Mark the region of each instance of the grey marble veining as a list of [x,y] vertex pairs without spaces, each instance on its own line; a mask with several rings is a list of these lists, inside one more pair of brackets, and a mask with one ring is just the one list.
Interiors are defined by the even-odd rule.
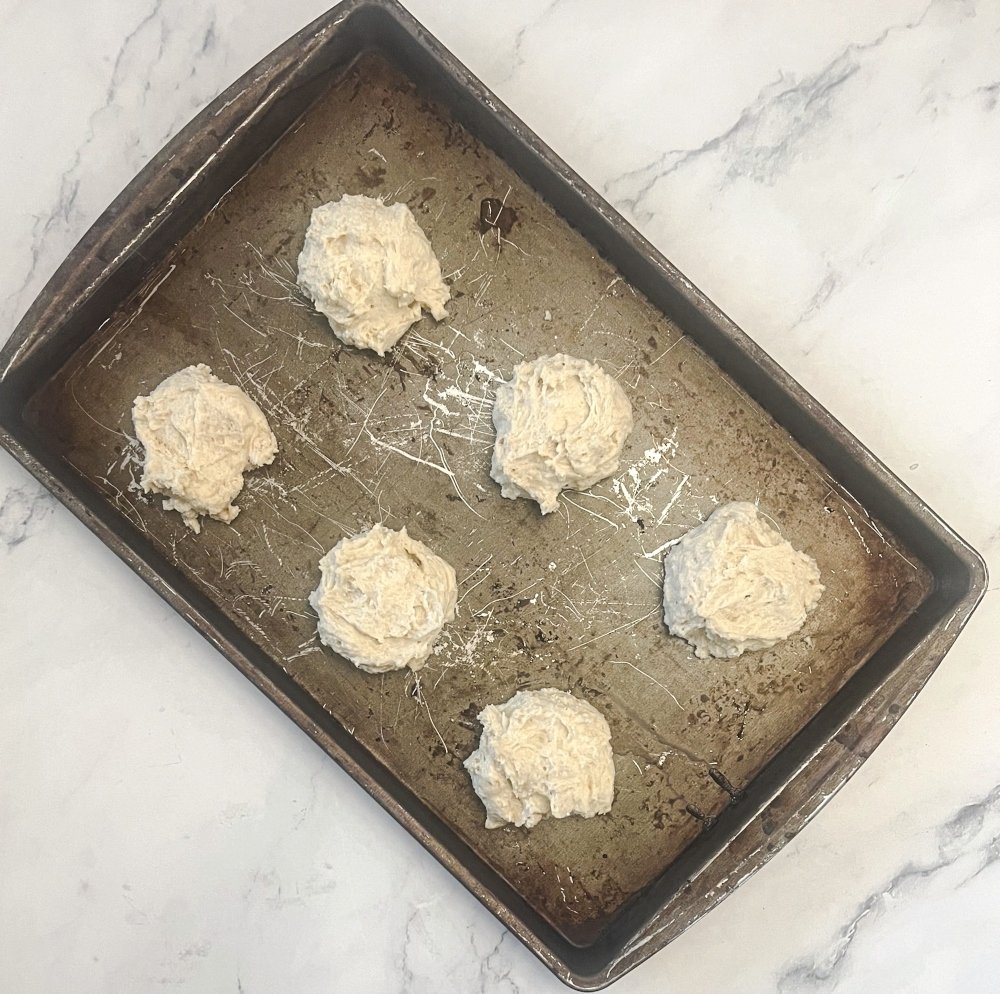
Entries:
[[[602,192],[1000,570],[1000,326],[994,293],[1000,248],[1000,9],[995,3],[907,0],[879,3],[638,3],[609,7],[594,0],[520,0],[504,4],[412,0],[409,8],[550,144]],[[9,458],[0,459],[0,901],[0,988],[25,992],[187,989],[193,991],[559,991],[560,985],[320,752]],[[993,989],[1000,953],[991,939],[1000,925],[1000,756],[991,735],[1000,699],[994,672],[1000,613],[995,580],[981,609],[917,702],[861,771],[778,857],[666,950],[615,985],[617,991],[855,992],[877,990],[957,994]],[[244,4],[231,0],[102,0],[80,7],[10,1],[0,13],[0,133],[15,137],[0,144],[0,335],[6,335],[76,240],[150,156],[215,94],[325,7],[315,0]]]
[[[773,185],[807,143],[816,128],[831,121],[838,89],[860,72],[864,64],[892,34],[919,29],[940,0],[933,0],[915,20],[887,26],[868,42],[852,42],[819,69],[801,78],[789,77],[782,71],[740,113],[736,121],[722,133],[709,138],[695,148],[667,150],[649,164],[621,176],[605,184],[605,191],[620,209],[627,210],[637,222],[649,222],[655,215],[643,209],[644,202],[664,178],[705,155],[717,158],[721,186],[738,178]],[[634,193],[627,194],[620,192],[634,188]]]
[[838,929],[830,944],[816,953],[787,965],[778,976],[777,990],[781,992],[823,991],[836,989],[847,970],[854,943],[861,937],[877,942],[877,936],[871,934],[883,919],[892,914],[894,904],[899,901],[927,899],[929,891],[936,886],[948,887],[961,896],[961,890],[1000,858],[1000,786],[996,786],[983,798],[965,805],[936,831],[936,852],[927,860],[917,863],[908,863],[883,886],[866,897],[847,922]]
[[41,485],[32,480],[31,482],[7,487],[0,491],[0,548],[8,551],[29,539],[42,527],[55,506],[55,499]]

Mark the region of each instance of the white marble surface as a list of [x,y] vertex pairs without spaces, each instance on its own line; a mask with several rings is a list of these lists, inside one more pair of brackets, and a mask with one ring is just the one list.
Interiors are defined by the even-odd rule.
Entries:
[[[1000,568],[1000,322],[996,298],[1000,257],[1000,5],[983,0],[803,2],[710,0],[605,4],[592,0],[410,0],[410,9],[515,110],[920,494]],[[278,711],[5,455],[0,473],[0,990],[21,992],[276,991],[558,991],[559,983]],[[992,642],[1000,632],[1000,598],[992,591],[930,684],[862,771],[791,845],[706,919],[615,987],[621,994],[673,990],[762,992],[897,991],[955,994],[995,989],[1000,955],[1000,756],[992,734],[1000,701]],[[210,98],[324,7],[323,0],[99,0],[86,4],[0,0],[0,335],[6,335],[78,237],[148,158]]]

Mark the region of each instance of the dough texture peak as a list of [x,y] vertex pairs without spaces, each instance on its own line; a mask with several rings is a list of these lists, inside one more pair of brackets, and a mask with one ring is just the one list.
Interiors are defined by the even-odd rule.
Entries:
[[320,640],[368,673],[380,673],[410,667],[415,670],[423,666],[445,624],[456,616],[457,586],[454,569],[422,543],[410,537],[405,528],[397,532],[377,523],[368,531],[340,541],[320,560],[321,582],[308,598],[317,615]]
[[506,498],[528,497],[538,502],[543,515],[558,509],[558,494],[565,489],[584,490],[616,472],[622,450],[633,424],[631,404],[619,384],[595,363],[559,353],[516,365],[512,379],[498,387],[493,412],[496,434],[491,473]]
[[314,208],[298,263],[298,284],[327,318],[336,336],[348,344],[384,355],[421,316],[421,307],[428,309],[436,320],[444,319],[450,294],[431,244],[405,204],[386,205],[370,197],[346,194],[339,200]]
[[759,513],[754,503],[734,502],[718,507],[703,524],[689,531],[667,554],[664,561],[664,620],[671,633],[691,642],[698,657],[734,658],[749,650],[768,649],[800,629],[824,590],[815,561],[810,556],[793,548]]
[[241,389],[218,379],[205,364],[184,368],[163,380],[149,395],[136,397],[131,414],[138,438],[145,451],[142,484],[143,491],[165,494],[164,509],[178,511],[194,533],[200,532],[200,516],[205,515],[230,523],[240,511],[232,502],[243,487],[243,472],[272,463],[277,451],[277,443],[260,408]]
[[486,807],[485,828],[497,828],[507,823],[530,828],[547,816],[562,818],[572,815],[588,817],[609,812],[613,800],[615,771],[608,723],[601,713],[585,701],[557,688],[518,692],[504,704],[487,706],[478,715],[483,727],[478,749],[464,762],[474,788]]

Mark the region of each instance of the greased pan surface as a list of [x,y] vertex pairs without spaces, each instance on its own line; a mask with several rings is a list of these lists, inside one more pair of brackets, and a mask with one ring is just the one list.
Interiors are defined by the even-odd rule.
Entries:
[[[77,495],[144,561],[166,591],[388,807],[402,806],[429,836],[417,835],[570,983],[597,987],[652,951],[698,911],[678,909],[675,876],[712,849],[738,839],[780,763],[800,768],[831,736],[817,726],[864,706],[935,626],[934,603],[952,577],[924,550],[898,538],[894,516],[850,497],[855,480],[830,472],[830,449],[797,441],[712,360],[711,344],[682,307],[664,313],[605,248],[605,256],[519,171],[457,119],[439,84],[429,85],[405,44],[384,38],[381,52],[347,46],[285,97],[288,130],[268,152],[263,143],[216,206],[187,217],[188,232],[145,250],[144,271],[61,357],[54,375],[37,377],[25,396],[23,429]],[[660,622],[660,561],[664,548],[726,500],[754,499],[793,544],[816,557],[827,591],[803,630],[779,647],[733,661],[697,660]],[[341,346],[295,286],[295,264],[312,207],[345,193],[362,193],[408,204],[431,240],[454,292],[447,322],[420,321],[386,359]],[[595,361],[616,377],[632,400],[636,423],[617,476],[585,493],[563,495],[560,512],[543,518],[529,501],[504,501],[489,476],[493,390],[518,361],[560,350]],[[462,764],[477,740],[476,712],[525,688],[570,689],[608,717],[616,759],[616,801],[609,816],[488,832]],[[424,670],[376,677],[363,674],[318,644],[307,597],[318,581],[317,559],[336,542],[376,521],[407,529],[454,565],[460,581],[460,612]],[[131,402],[170,373],[197,361],[244,388],[266,413],[281,447],[273,466],[248,476],[233,526],[208,521],[199,537],[136,488],[141,463],[130,420]],[[505,240],[479,230],[480,202],[500,197],[516,219]],[[406,18],[386,4],[358,4],[356,16]],[[841,782],[857,764],[852,753],[838,763]]]

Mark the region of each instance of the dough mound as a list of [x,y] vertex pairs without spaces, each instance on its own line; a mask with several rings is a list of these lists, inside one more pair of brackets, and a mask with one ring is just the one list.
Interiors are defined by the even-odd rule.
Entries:
[[238,515],[240,509],[231,503],[243,487],[243,471],[271,464],[277,452],[277,442],[260,408],[239,388],[219,380],[205,364],[198,364],[181,370],[163,380],[149,395],[136,397],[131,415],[137,436],[145,451],[141,489],[166,495],[163,508],[180,512],[186,525],[199,534],[201,514],[229,523]]
[[613,474],[618,468],[621,452],[633,425],[631,403],[617,382],[594,363],[559,353],[516,365],[512,379],[498,387],[492,416],[496,432],[491,475],[501,486],[501,496],[512,499],[526,497],[537,501],[543,515],[556,510],[558,494],[565,489],[584,490]]
[[530,828],[547,816],[561,818],[576,814],[587,817],[608,812],[612,806],[615,770],[608,723],[601,713],[586,702],[558,689],[518,692],[504,704],[486,706],[478,716],[483,728],[478,749],[464,762],[474,788],[486,807],[486,829],[499,827],[507,823]]
[[428,239],[405,204],[385,205],[376,199],[350,194],[314,209],[298,261],[298,284],[327,318],[335,334],[345,343],[384,355],[421,316],[421,306],[429,310],[437,321],[445,318],[450,292],[442,277],[441,268]]
[[670,632],[692,643],[697,657],[735,658],[748,650],[768,649],[800,629],[824,590],[815,561],[810,556],[793,548],[759,513],[754,503],[734,502],[718,507],[706,522],[690,531],[667,554],[664,561],[664,620]]
[[420,542],[409,537],[405,528],[396,532],[377,523],[368,531],[339,542],[320,560],[321,580],[318,588],[309,595],[309,602],[319,617],[318,630],[321,641],[352,662],[357,668],[370,673],[382,673],[410,666],[415,671],[423,666],[445,624],[456,616],[457,586],[454,569]]

